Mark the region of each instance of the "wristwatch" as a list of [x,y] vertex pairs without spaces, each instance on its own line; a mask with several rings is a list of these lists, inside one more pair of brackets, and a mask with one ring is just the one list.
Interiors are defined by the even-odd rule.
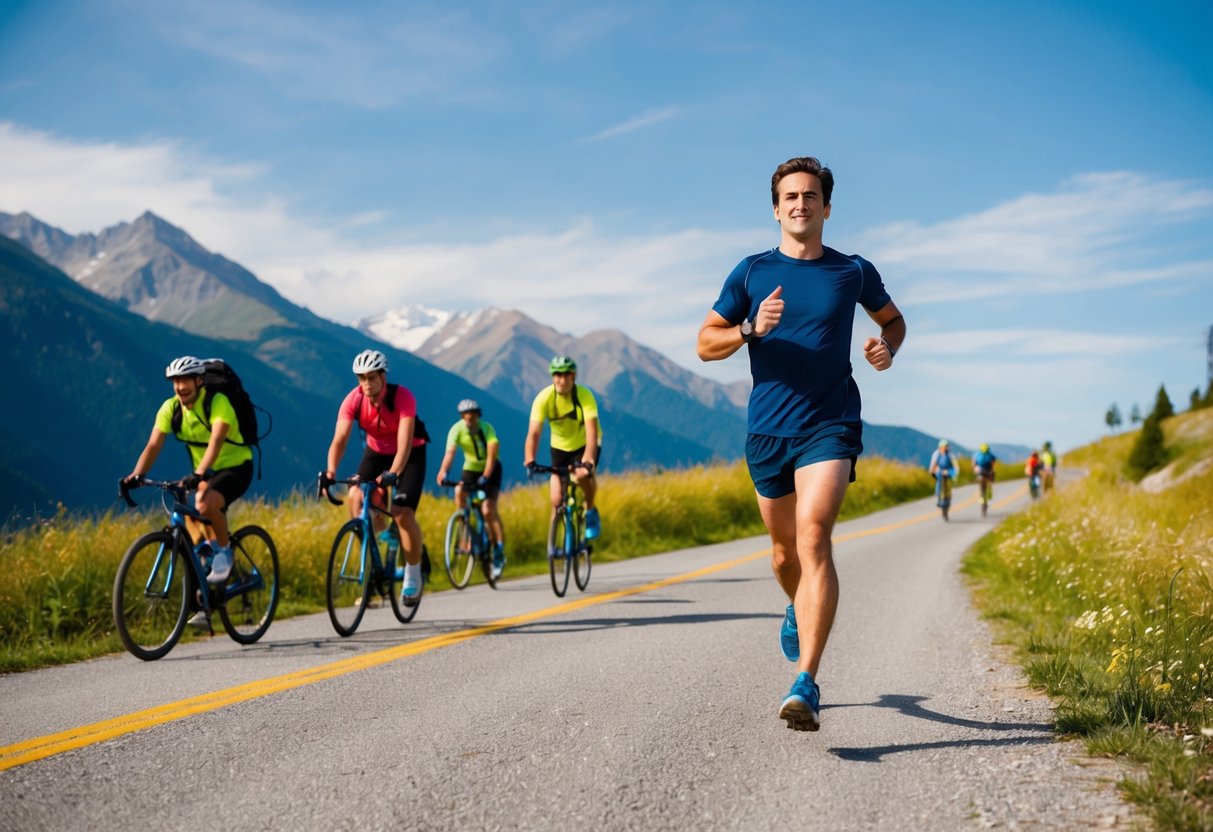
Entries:
[[895,357],[896,353],[894,349],[883,335],[879,338],[885,345],[889,352],[891,359]]
[[739,328],[743,343],[749,343],[754,337],[754,326],[752,321],[744,319]]

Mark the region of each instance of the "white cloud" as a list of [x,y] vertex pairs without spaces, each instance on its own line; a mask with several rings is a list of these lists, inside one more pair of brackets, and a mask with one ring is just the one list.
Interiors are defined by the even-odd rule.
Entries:
[[626,121],[603,130],[585,139],[586,142],[595,142],[610,139],[672,119],[681,114],[680,108],[669,106],[662,108],[649,110],[637,115]]
[[896,270],[907,290],[901,295],[907,303],[960,301],[1004,295],[1044,295],[1153,282],[1172,282],[1206,278],[1213,266],[1211,259],[1159,259],[1153,236],[1168,228],[1213,216],[1213,189],[1188,181],[1153,179],[1133,171],[1076,175],[1051,194],[1028,194],[975,214],[932,224],[902,222],[873,230],[859,239],[863,251],[884,270]]
[[1048,329],[991,329],[919,333],[907,342],[906,352],[918,356],[951,356],[961,362],[974,361],[985,364],[991,352],[1004,357],[1097,358],[1133,354],[1143,350],[1169,347],[1178,344],[1180,339],[1171,337],[1115,334]]

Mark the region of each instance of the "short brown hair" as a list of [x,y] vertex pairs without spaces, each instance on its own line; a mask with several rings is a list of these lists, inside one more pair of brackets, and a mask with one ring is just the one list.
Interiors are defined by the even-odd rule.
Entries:
[[780,181],[787,176],[796,173],[808,173],[817,177],[821,181],[823,205],[830,205],[834,181],[832,171],[820,162],[816,157],[793,157],[780,165],[773,174],[771,182],[771,193],[773,206],[778,206],[778,186]]

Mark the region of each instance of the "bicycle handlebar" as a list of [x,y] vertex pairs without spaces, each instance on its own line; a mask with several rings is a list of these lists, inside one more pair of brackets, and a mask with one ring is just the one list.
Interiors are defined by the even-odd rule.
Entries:
[[[356,476],[348,478],[328,478],[325,471],[318,474],[317,498],[326,497],[331,504],[340,506],[344,504],[344,500],[336,499],[328,489],[333,485],[347,485],[351,486],[381,488],[376,480],[363,480]],[[391,513],[372,504],[370,508],[385,514]],[[401,492],[397,492],[398,497],[404,496]]]
[[[147,486],[157,488],[171,493],[176,503],[184,504],[187,490],[183,480],[164,481],[141,477],[135,482],[128,485],[124,477],[118,480],[120,497],[132,508],[138,507],[138,503],[130,496],[130,491],[140,487]],[[190,509],[190,516],[207,525],[211,525],[211,520]]]
[[566,468],[560,468],[533,463],[528,469],[529,475],[546,473],[561,476],[570,474],[573,469],[584,468],[589,468],[593,467],[582,460],[572,463]]

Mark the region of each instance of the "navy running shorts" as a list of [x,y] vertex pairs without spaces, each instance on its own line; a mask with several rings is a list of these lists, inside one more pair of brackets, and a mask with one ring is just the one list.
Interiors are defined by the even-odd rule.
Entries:
[[782,437],[757,434],[748,435],[746,443],[746,460],[756,491],[765,498],[776,499],[795,493],[795,470],[822,461],[847,459],[851,461],[850,482],[854,482],[857,457],[862,453],[862,424],[858,422],[833,422],[818,426],[805,436],[795,437]]

